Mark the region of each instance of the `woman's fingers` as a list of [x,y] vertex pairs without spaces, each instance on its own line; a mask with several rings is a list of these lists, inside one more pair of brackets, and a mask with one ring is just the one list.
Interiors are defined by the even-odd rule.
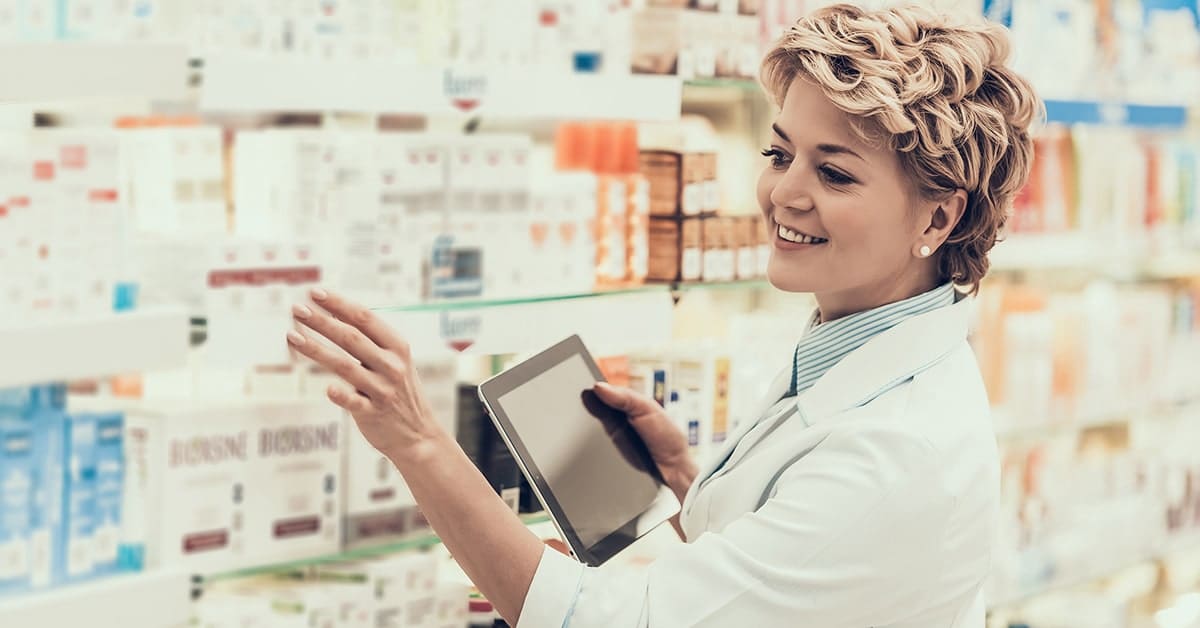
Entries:
[[386,385],[378,375],[370,372],[361,364],[344,353],[332,349],[296,330],[290,330],[287,334],[289,344],[296,350],[337,375],[356,389],[365,393],[373,399],[382,399],[386,397],[387,390]]
[[332,402],[347,411],[353,415],[359,415],[369,412],[373,407],[370,399],[347,386],[338,384],[331,384],[327,390],[327,396]]
[[388,364],[383,350],[357,329],[325,313],[297,303],[293,308],[293,317],[299,322],[328,339],[372,371],[383,372]]
[[376,345],[386,350],[393,352],[407,360],[410,355],[410,348],[408,343],[379,317],[365,307],[347,300],[340,296],[321,289],[314,289],[310,294],[312,300],[339,320],[358,330]]

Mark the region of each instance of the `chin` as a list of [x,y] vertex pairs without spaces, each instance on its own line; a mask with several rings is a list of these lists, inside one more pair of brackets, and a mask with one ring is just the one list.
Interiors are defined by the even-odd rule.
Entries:
[[779,263],[778,259],[773,252],[771,261],[768,266],[767,275],[768,282],[775,288],[781,291],[796,293],[809,293],[816,292],[819,288],[809,275],[803,269],[793,265],[791,266]]

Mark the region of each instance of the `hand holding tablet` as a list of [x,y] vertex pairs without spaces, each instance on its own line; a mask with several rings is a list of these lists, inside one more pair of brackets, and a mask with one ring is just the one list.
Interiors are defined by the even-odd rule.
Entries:
[[589,565],[601,564],[675,514],[680,506],[672,490],[665,484],[644,442],[622,414],[597,397],[592,388],[604,378],[578,336],[573,336],[479,385],[480,397],[544,507],[576,557]]

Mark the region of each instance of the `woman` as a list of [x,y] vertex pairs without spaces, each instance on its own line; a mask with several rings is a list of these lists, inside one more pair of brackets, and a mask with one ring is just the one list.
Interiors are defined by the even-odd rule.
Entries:
[[976,292],[1007,210],[1028,175],[1032,150],[1028,129],[1040,107],[1028,84],[1004,66],[1009,46],[1002,27],[961,23],[911,7],[873,13],[838,5],[800,20],[766,56],[762,80],[780,107],[758,188],[760,206],[775,236],[768,278],[779,290],[815,293],[819,311],[808,321],[797,320],[795,361],[782,371],[762,409],[701,472],[688,456],[685,440],[653,402],[626,391],[598,385],[603,400],[627,412],[683,506],[680,525],[687,543],[671,548],[640,576],[617,578],[545,548],[492,491],[456,444],[430,416],[404,340],[368,312],[320,290],[312,297],[328,314],[296,306],[298,320],[346,350],[336,354],[298,332],[288,334],[293,347],[337,372],[348,384],[329,389],[331,400],[351,413],[365,436],[397,465],[428,519],[469,576],[509,621],[524,628],[660,626],[982,627],[985,613],[981,590],[992,560],[998,501],[998,466],[986,395],[967,338],[967,301],[954,285]]

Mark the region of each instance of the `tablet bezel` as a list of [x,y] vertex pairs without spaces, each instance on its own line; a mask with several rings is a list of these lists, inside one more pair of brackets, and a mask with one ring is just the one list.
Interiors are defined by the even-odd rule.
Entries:
[[625,428],[632,440],[641,445],[638,452],[659,488],[659,493],[644,511],[635,515],[619,529],[612,531],[590,547],[584,545],[513,425],[498,402],[501,397],[574,356],[581,357],[597,383],[606,381],[603,374],[578,335],[573,335],[523,362],[487,380],[478,386],[479,397],[536,495],[548,513],[555,526],[577,558],[588,565],[599,566],[654,528],[678,513],[680,506],[672,490],[665,484],[639,435],[626,423]]

